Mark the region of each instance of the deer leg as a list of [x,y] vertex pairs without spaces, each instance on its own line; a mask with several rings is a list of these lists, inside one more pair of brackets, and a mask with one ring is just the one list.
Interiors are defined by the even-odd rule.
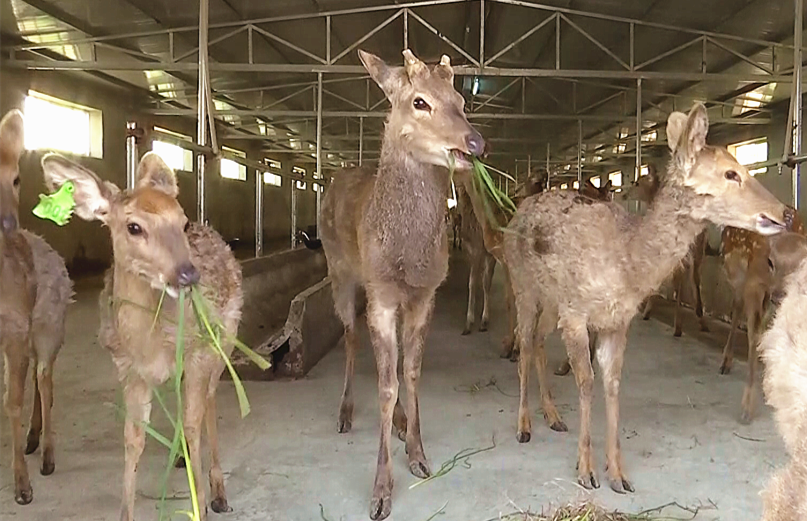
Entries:
[[398,382],[397,371],[398,351],[396,326],[397,302],[393,299],[383,295],[383,291],[368,287],[369,310],[368,321],[377,364],[379,401],[381,416],[381,427],[378,459],[370,509],[370,519],[375,520],[387,518],[391,512],[393,480],[392,476],[390,442],[393,414],[398,395]]
[[52,426],[53,384],[53,361],[38,362],[36,369],[36,375],[38,384],[43,438],[42,459],[40,473],[44,476],[51,475],[55,469],[54,440]]
[[533,343],[534,347],[534,351],[543,411],[545,420],[551,429],[558,432],[567,432],[568,429],[553,402],[549,385],[547,374],[547,362],[545,348],[545,341],[547,336],[555,329],[557,322],[557,311],[553,309],[548,309],[544,308],[541,312],[537,327],[535,331],[535,337]]
[[[43,420],[42,415],[41,400],[39,388],[39,380],[37,372],[33,371],[32,376],[34,391],[33,405],[30,424],[27,436],[27,441],[24,453],[27,455],[34,453],[39,446]],[[36,360],[34,360],[34,367],[36,367]]]
[[20,346],[4,344],[4,350],[5,382],[4,406],[11,428],[11,440],[12,464],[14,480],[15,501],[21,505],[28,505],[33,499],[33,492],[29,478],[22,445],[23,437],[23,432],[21,416],[23,406],[25,381],[27,374],[29,360],[25,350],[19,348],[27,345],[27,341]]
[[517,326],[517,306],[515,302],[516,299],[512,285],[512,279],[508,269],[505,267],[504,271],[505,275],[506,299],[506,307],[508,323],[507,331],[502,346],[502,358],[508,358],[514,362],[518,360],[519,354],[518,350],[519,348],[515,338],[515,334]]
[[483,308],[479,331],[484,332],[488,330],[489,322],[489,299],[496,262],[493,256],[485,255],[482,286],[483,292]]
[[214,372],[207,390],[205,417],[208,445],[210,452],[210,463],[209,480],[212,499],[211,504],[211,509],[217,513],[222,513],[231,512],[232,508],[228,504],[224,483],[224,478],[220,463],[217,423],[216,389],[220,378],[220,372]]
[[471,261],[468,284],[468,296],[465,327],[461,335],[469,335],[474,326],[476,311],[476,303],[477,287],[480,276],[480,266],[481,260],[479,255],[472,255],[472,261]]
[[607,421],[606,450],[606,469],[611,488],[617,493],[634,492],[633,487],[622,469],[621,449],[619,438],[619,400],[618,396],[627,337],[627,327],[615,331],[603,332],[598,333],[597,359],[603,372],[603,382],[605,394]]
[[419,413],[418,386],[420,379],[425,336],[429,325],[434,305],[434,293],[432,291],[411,302],[405,307],[403,319],[404,377],[407,390],[407,414],[408,422],[407,426],[406,443],[410,472],[417,477],[425,478],[431,475],[422,444]]
[[649,320],[651,315],[652,305],[652,295],[644,301],[642,308],[642,320]]
[[[538,301],[537,297],[522,290],[516,297],[517,327],[516,338],[519,348],[518,369],[520,388],[519,394],[520,398],[519,403],[517,437],[518,443],[528,443],[531,438],[531,422],[529,404],[529,380],[530,368],[534,353],[534,338],[538,316]],[[540,318],[543,319],[543,314],[547,311],[543,311]]]
[[588,333],[585,320],[578,317],[561,319],[562,336],[566,347],[579,391],[580,409],[580,431],[578,443],[578,483],[586,489],[599,488],[599,483],[596,476],[591,448],[591,407],[594,377],[591,362]]
[[120,520],[125,521],[134,521],[134,505],[136,489],[136,473],[139,460],[145,445],[145,425],[149,422],[151,407],[151,390],[147,383],[136,376],[128,376],[123,391],[126,408],[126,417],[124,429],[125,458],[123,484],[123,494]]
[[755,406],[756,396],[758,392],[757,385],[757,368],[759,363],[757,350],[762,319],[763,310],[765,298],[764,294],[754,294],[752,295],[746,295],[747,325],[748,357],[748,373],[743,393],[741,423],[748,424],[752,422],[755,410]]
[[337,313],[344,325],[344,341],[346,354],[344,387],[340,403],[338,424],[337,428],[339,433],[346,433],[351,430],[354,404],[352,394],[352,387],[355,358],[358,345],[358,341],[355,329],[356,318],[355,303],[355,294],[356,288],[354,284],[338,282],[334,278],[333,288],[334,301]]
[[700,330],[703,332],[707,332],[710,330],[704,313],[701,288],[701,261],[693,262],[691,269],[692,271],[692,281],[695,297],[695,311],[700,323]]
[[682,337],[682,317],[681,310],[685,276],[684,277],[686,266],[684,270],[680,268],[674,273],[674,286],[676,301],[674,315],[674,337]]
[[735,297],[732,308],[730,329],[725,347],[724,347],[722,363],[720,369],[720,374],[725,375],[730,373],[733,364],[734,348],[733,342],[738,323],[743,307],[743,303],[741,299]]
[[194,477],[198,504],[203,510],[200,514],[203,521],[207,516],[207,504],[204,484],[202,478],[202,463],[200,451],[201,431],[208,399],[208,388],[209,380],[202,380],[196,375],[192,375],[186,372],[184,377],[183,388],[185,395],[185,401],[183,415],[183,427],[190,459],[190,467]]

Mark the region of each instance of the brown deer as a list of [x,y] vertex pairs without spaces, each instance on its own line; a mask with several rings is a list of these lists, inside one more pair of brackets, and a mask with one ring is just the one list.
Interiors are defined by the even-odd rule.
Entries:
[[452,244],[453,248],[462,250],[462,242],[463,238],[462,233],[463,226],[461,210],[457,205],[456,207],[450,209],[447,216],[447,220],[452,232]]
[[327,192],[322,207],[322,238],[332,282],[336,310],[345,325],[346,373],[338,425],[340,433],[350,431],[353,411],[352,387],[353,367],[358,342],[355,329],[356,311],[356,290],[363,285],[368,299],[367,319],[377,364],[379,398],[381,413],[381,437],[370,510],[370,519],[385,519],[391,511],[392,477],[390,435],[395,416],[404,421],[398,400],[397,362],[398,358],[397,319],[401,314],[404,376],[407,392],[405,439],[410,471],[417,477],[426,478],[430,472],[422,444],[419,414],[418,389],[425,338],[433,309],[435,289],[444,281],[448,268],[448,244],[445,224],[446,198],[449,188],[449,167],[453,162],[460,171],[472,167],[465,154],[480,155],[485,152],[485,140],[468,122],[464,114],[464,99],[453,87],[453,71],[448,57],[444,55],[439,64],[430,68],[405,49],[405,67],[390,67],[374,55],[359,50],[361,62],[389,99],[392,109],[387,119],[377,172],[353,169],[337,176]]
[[[729,334],[723,353],[720,374],[728,374],[732,369],[734,350],[734,338],[740,317],[744,314],[746,318],[748,349],[748,373],[742,400],[741,423],[750,423],[753,419],[758,388],[757,368],[758,362],[757,347],[763,326],[763,320],[770,301],[773,278],[769,264],[770,251],[769,238],[747,230],[726,226],[721,235],[721,248],[723,259],[723,267],[733,291],[733,301]],[[804,235],[804,226],[798,214],[793,210],[791,219],[786,222],[788,231]]]
[[[243,301],[240,266],[222,238],[212,228],[189,222],[177,200],[178,188],[175,174],[158,155],[150,152],[143,156],[138,168],[136,188],[122,192],[113,184],[102,180],[92,172],[56,154],[48,154],[42,161],[47,186],[52,192],[69,180],[74,183],[75,213],[84,220],[99,220],[110,230],[113,246],[113,266],[105,275],[105,286],[99,298],[101,322],[98,341],[111,353],[122,386],[126,410],[124,433],[125,456],[121,521],[131,521],[134,517],[137,466],[145,444],[145,426],[149,422],[153,388],[165,382],[175,370],[176,323],[178,315],[178,291],[192,286],[203,294],[211,304],[210,314],[226,328],[222,346],[229,357],[240,319]],[[184,398],[183,423],[200,505],[206,505],[200,450],[202,421],[206,420],[210,462],[209,478],[214,512],[229,512],[219,458],[215,393],[225,362],[206,341],[188,300],[185,315],[183,394]],[[167,294],[157,318],[155,314],[164,290]]]
[[780,294],[784,294],[769,329],[761,335],[759,349],[765,365],[763,385],[767,402],[775,409],[775,418],[790,458],[786,466],[775,473],[762,493],[763,501],[763,521],[794,521],[807,519],[807,417],[804,412],[807,408],[807,325],[804,320],[804,310],[807,305],[807,265],[804,261],[807,256],[807,240],[802,234],[787,233],[771,238],[770,244],[771,290],[772,296],[775,300]]
[[[675,297],[674,326],[674,337],[682,337],[683,316],[681,310],[685,284],[689,284],[695,298],[695,312],[700,324],[700,331],[709,332],[708,321],[704,314],[701,289],[701,272],[704,258],[709,249],[708,240],[708,230],[703,230],[696,238],[687,257],[683,261],[681,266],[674,271],[672,282]],[[640,201],[649,205],[657,195],[660,184],[655,166],[651,162],[648,166],[648,174],[633,182],[631,186],[624,195],[624,200],[631,200]],[[642,320],[649,320],[652,308],[653,296],[647,298],[642,308]]]
[[[0,122],[0,344],[4,359],[4,406],[11,428],[11,446],[15,501],[22,506],[28,504],[34,499],[24,454],[32,454],[43,440],[40,473],[45,477],[55,471],[54,441],[51,412],[53,401],[53,369],[56,357],[64,342],[66,309],[72,295],[72,286],[63,260],[43,239],[19,227],[19,201],[20,175],[18,163],[23,150],[24,130],[23,116],[19,110],[11,110]],[[21,417],[24,401],[25,381],[32,361],[34,393],[33,407],[26,445],[23,446],[23,429]]]
[[[547,379],[544,340],[556,327],[560,327],[579,390],[581,422],[578,449],[578,482],[586,488],[599,487],[591,451],[591,406],[594,380],[590,358],[589,329],[597,333],[596,354],[603,376],[607,417],[606,454],[608,480],[613,490],[620,493],[634,490],[623,469],[619,441],[619,416],[618,393],[629,324],[641,304],[681,262],[708,219],[720,225],[733,225],[772,235],[783,230],[788,211],[723,148],[706,145],[708,122],[705,106],[697,103],[688,116],[677,111],[670,115],[667,126],[667,139],[673,155],[655,201],[644,216],[631,215],[616,203],[598,202],[568,191],[550,191],[523,201],[504,238],[506,263],[510,270],[516,299],[518,334],[521,350],[519,363],[520,401],[517,441],[529,442],[531,434],[528,394],[529,368],[536,354],[539,384]],[[550,396],[542,392],[544,414],[558,415]]]
[[461,230],[462,242],[465,246],[463,249],[469,262],[470,268],[468,286],[468,299],[465,326],[461,335],[469,335],[474,326],[477,310],[476,300],[480,283],[483,297],[483,305],[479,331],[482,332],[487,331],[489,322],[489,300],[496,260],[485,248],[482,228],[473,213],[470,197],[464,187],[460,186],[457,190],[458,196],[458,206],[461,217]]

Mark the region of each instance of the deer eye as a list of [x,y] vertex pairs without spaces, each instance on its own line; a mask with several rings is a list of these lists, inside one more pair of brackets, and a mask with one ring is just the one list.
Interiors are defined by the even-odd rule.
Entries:
[[424,100],[420,97],[416,97],[413,103],[414,108],[418,110],[428,111],[432,110],[429,104]]
[[741,180],[740,176],[736,171],[730,170],[724,174],[726,179],[732,181],[739,183],[741,182]]
[[15,188],[20,186],[20,177],[18,176],[16,177],[15,177],[13,181],[13,185]]
[[137,236],[142,235],[143,231],[140,225],[136,223],[129,223],[127,226],[127,230],[129,234],[133,236]]

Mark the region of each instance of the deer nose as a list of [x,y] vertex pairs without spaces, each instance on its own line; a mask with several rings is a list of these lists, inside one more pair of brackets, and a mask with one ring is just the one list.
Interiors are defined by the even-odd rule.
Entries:
[[200,274],[196,267],[192,263],[188,262],[188,263],[183,264],[177,268],[177,282],[180,287],[186,287],[191,286],[199,282],[200,278]]
[[0,219],[0,229],[5,233],[10,233],[16,231],[18,227],[18,222],[16,217],[12,214],[3,215]]
[[466,145],[468,150],[470,154],[476,156],[480,156],[484,154],[485,150],[485,141],[482,137],[478,132],[474,132],[466,137]]

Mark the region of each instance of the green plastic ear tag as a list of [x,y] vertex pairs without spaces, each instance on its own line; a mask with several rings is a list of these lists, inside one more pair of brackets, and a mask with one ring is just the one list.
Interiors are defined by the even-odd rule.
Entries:
[[61,227],[68,223],[72,215],[75,204],[73,195],[74,189],[74,184],[70,181],[66,181],[59,190],[50,195],[39,194],[40,201],[33,210],[34,215],[40,218],[51,220]]

